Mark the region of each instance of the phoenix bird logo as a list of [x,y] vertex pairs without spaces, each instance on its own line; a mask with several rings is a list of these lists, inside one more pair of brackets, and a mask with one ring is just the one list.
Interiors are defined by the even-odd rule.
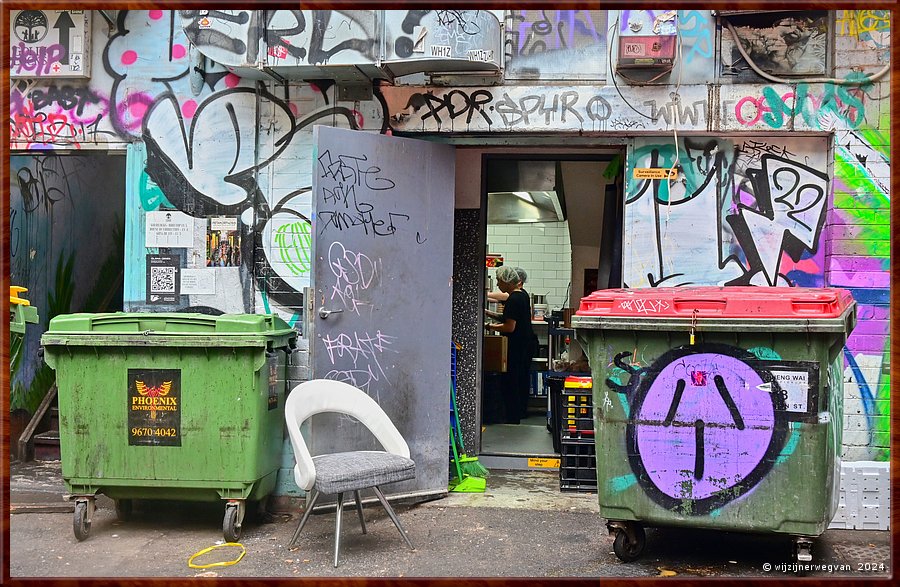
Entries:
[[[136,380],[136,386],[137,390],[140,395],[152,398],[164,397],[170,392],[172,385],[172,381],[165,381],[159,386],[153,387],[149,387],[142,381]],[[155,403],[151,403],[150,418],[155,420],[157,410],[155,408]]]

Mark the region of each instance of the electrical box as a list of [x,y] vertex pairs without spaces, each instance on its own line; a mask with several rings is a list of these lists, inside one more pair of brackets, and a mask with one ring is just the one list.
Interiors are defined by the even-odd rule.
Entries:
[[10,14],[10,56],[9,69],[11,78],[90,78],[91,34],[91,12],[82,10],[12,10]]
[[643,36],[635,37],[620,38],[618,68],[657,68],[670,67],[674,64],[675,48],[675,36]]
[[617,68],[669,69],[674,65],[677,39],[677,11],[641,10],[625,11],[628,19],[620,23]]

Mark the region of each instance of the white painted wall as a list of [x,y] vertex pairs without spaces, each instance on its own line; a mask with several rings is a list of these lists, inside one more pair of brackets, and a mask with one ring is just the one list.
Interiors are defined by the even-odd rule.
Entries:
[[503,254],[505,265],[522,267],[529,275],[524,288],[531,294],[545,295],[551,309],[558,309],[566,306],[567,294],[571,273],[571,245],[569,237],[568,222],[548,222],[544,223],[532,223],[489,225],[487,232],[488,252]]

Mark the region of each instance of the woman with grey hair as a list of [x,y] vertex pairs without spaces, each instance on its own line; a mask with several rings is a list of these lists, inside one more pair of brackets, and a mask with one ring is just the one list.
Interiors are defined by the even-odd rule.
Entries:
[[502,266],[495,271],[498,287],[505,298],[503,314],[486,310],[487,316],[502,321],[498,323],[487,323],[486,328],[497,331],[508,338],[507,370],[503,379],[503,395],[506,415],[505,419],[506,423],[517,424],[527,415],[527,405],[530,387],[530,372],[531,362],[537,351],[537,340],[532,328],[531,321],[532,315],[530,297],[523,287],[528,274],[520,267]]

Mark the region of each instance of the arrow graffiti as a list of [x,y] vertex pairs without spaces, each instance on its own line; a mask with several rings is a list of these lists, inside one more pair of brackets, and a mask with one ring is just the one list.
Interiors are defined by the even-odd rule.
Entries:
[[75,25],[68,12],[63,11],[60,15],[53,27],[54,28],[59,30],[59,44],[63,46],[65,51],[60,61],[61,64],[69,65],[70,41],[70,29],[74,28]]

